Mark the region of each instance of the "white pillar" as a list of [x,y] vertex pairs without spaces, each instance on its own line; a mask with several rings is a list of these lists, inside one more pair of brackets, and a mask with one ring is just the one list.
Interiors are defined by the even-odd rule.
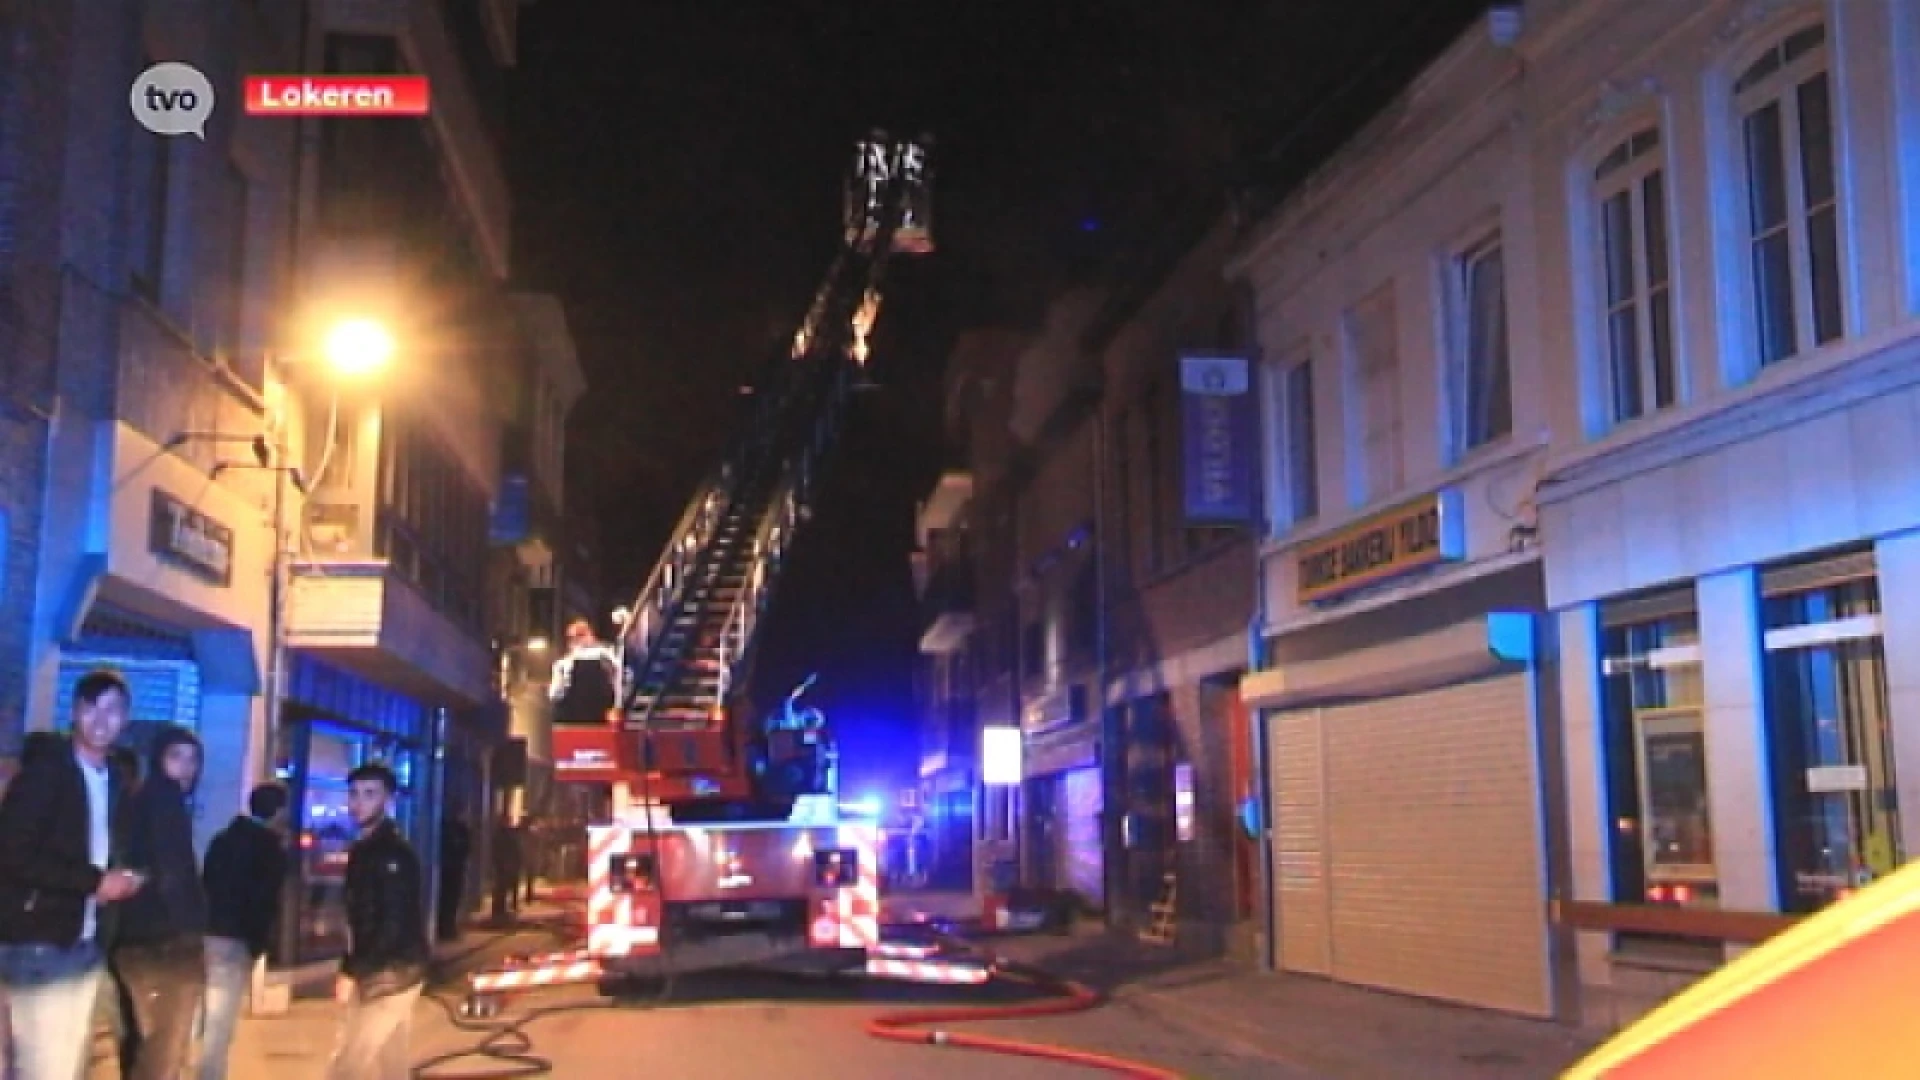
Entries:
[[1778,911],[1764,704],[1764,675],[1756,571],[1750,566],[1703,577],[1697,584],[1705,705],[1704,718],[1710,807],[1721,905],[1731,910]]
[[1878,541],[1875,551],[1882,616],[1882,641],[1888,685],[1889,720],[1892,730],[1894,767],[1903,855],[1909,857],[1920,845],[1920,532],[1907,532]]
[[[1567,792],[1567,821],[1572,893],[1565,900],[1605,903],[1611,899],[1610,823],[1606,801],[1606,760],[1601,688],[1601,643],[1597,603],[1585,603],[1557,613],[1560,666],[1559,676],[1563,734],[1563,755]],[[1582,933],[1577,935],[1578,962],[1582,984],[1603,986],[1611,983],[1610,934]]]

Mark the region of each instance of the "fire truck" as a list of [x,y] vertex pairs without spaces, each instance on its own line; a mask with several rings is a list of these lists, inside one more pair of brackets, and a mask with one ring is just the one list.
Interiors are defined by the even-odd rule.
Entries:
[[891,258],[931,252],[927,140],[895,141],[877,130],[859,143],[846,191],[844,241],[789,348],[770,359],[756,385],[743,388],[747,417],[721,460],[700,484],[632,605],[615,612],[620,627],[610,663],[613,709],[581,718],[556,715],[552,740],[556,780],[603,787],[610,812],[589,826],[585,944],[575,951],[522,959],[470,977],[476,1000],[543,985],[761,963],[802,955],[884,976],[967,983],[986,980],[984,969],[927,963],[922,949],[881,942],[878,816],[840,803],[837,750],[825,715],[801,702],[811,678],[762,717],[746,693],[760,633],[797,531],[804,526],[852,400],[865,381],[868,346]]

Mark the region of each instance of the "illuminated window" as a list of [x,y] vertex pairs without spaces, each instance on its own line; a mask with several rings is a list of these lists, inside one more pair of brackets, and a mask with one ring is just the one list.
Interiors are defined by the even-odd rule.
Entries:
[[1898,817],[1880,601],[1872,553],[1859,552],[1815,562],[1767,569],[1761,578],[1768,738],[1773,773],[1775,846],[1782,910],[1810,912],[1899,867],[1905,861]]
[[1602,608],[1603,702],[1608,788],[1607,806],[1614,902],[1689,907],[1715,905],[1719,896],[1710,808],[1698,624],[1693,591],[1689,588],[1616,601]]

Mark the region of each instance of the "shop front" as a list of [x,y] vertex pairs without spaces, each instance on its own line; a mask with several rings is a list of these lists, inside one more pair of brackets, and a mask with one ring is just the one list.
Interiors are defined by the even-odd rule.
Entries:
[[1911,460],[1886,448],[1912,445],[1920,386],[1910,351],[1810,375],[1783,392],[1755,395],[1669,435],[1569,464],[1550,478],[1540,494],[1547,583],[1558,622],[1573,864],[1564,917],[1575,927],[1583,1005],[1590,1016],[1616,1023],[1639,1016],[1758,940],[1906,866],[1920,830],[1920,528]]
[[[1264,746],[1274,966],[1382,989],[1539,1017],[1557,1014],[1553,951],[1545,894],[1550,834],[1542,768],[1543,704],[1534,648],[1544,589],[1536,560],[1451,567],[1371,606],[1326,604],[1363,585],[1320,574],[1326,549],[1407,551],[1410,546],[1368,538],[1367,529],[1395,532],[1432,508],[1422,504],[1304,547],[1293,553],[1303,611],[1319,602],[1322,618],[1300,618],[1267,641],[1270,664],[1241,684],[1248,707],[1260,710]],[[1364,561],[1348,553],[1342,565],[1356,568]]]
[[100,476],[118,477],[110,486],[93,477],[58,477],[94,499],[76,497],[49,509],[37,585],[42,633],[36,643],[29,696],[29,727],[65,730],[71,720],[73,687],[88,671],[110,667],[128,680],[133,715],[121,742],[142,758],[155,730],[171,724],[193,730],[203,743],[205,761],[195,799],[196,841],[203,846],[243,804],[247,789],[262,768],[256,739],[261,667],[253,628],[264,622],[269,536],[244,526],[259,519],[259,507],[124,425],[113,425],[110,439],[93,441],[58,466],[63,471],[92,461]]
[[278,774],[291,790],[298,871],[286,897],[277,961],[284,964],[301,964],[339,956],[346,948],[344,891],[347,856],[357,832],[347,806],[348,776],[357,766],[378,762],[392,769],[400,785],[393,804],[393,818],[429,867],[434,865],[437,829],[433,768],[436,751],[436,709],[308,657],[296,657],[291,667],[287,701],[283,707]]
[[1083,699],[1085,689],[1075,686],[1057,695],[1062,707],[1050,711],[1044,702],[1028,710],[1029,729],[1025,735],[1023,796],[1025,860],[1023,877],[1029,886],[1069,893],[1083,910],[1103,911],[1107,903],[1107,865],[1103,832],[1106,816],[1099,725],[1086,720],[1047,725],[1045,717],[1084,715],[1066,703]]

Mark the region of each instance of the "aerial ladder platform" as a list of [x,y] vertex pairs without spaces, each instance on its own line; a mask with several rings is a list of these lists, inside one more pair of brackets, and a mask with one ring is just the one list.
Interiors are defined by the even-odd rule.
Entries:
[[470,990],[483,1012],[503,994],[545,986],[799,959],[884,977],[948,983],[983,983],[990,975],[979,961],[948,958],[926,941],[882,941],[879,894],[880,823],[877,812],[841,803],[837,749],[826,717],[800,700],[811,678],[762,719],[746,693],[764,622],[796,535],[805,525],[855,394],[866,380],[869,344],[892,258],[932,252],[928,143],[873,133],[859,143],[846,190],[843,243],[789,347],[771,359],[749,392],[746,421],[712,472],[700,483],[632,604],[620,610],[606,708],[556,710],[552,744],[556,780],[602,787],[609,812],[589,826],[585,942],[578,949],[503,963],[469,977]]

